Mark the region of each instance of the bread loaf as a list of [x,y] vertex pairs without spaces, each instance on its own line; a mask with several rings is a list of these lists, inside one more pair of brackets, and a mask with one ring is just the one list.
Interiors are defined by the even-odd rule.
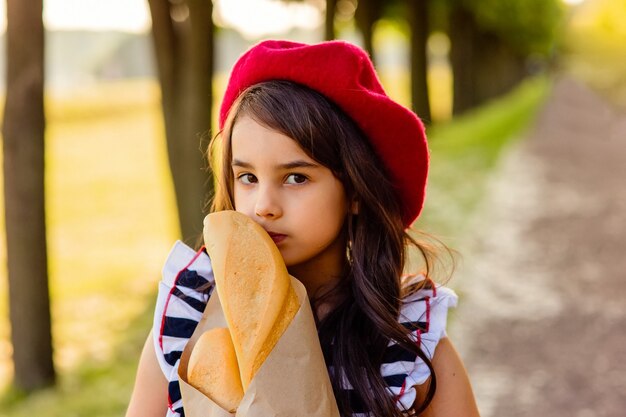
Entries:
[[298,298],[291,284],[291,280],[281,255],[273,241],[261,226],[243,214],[233,211],[222,211],[208,215],[204,222],[204,234],[205,246],[211,260],[217,292],[228,327],[208,330],[200,337],[192,350],[187,369],[187,382],[202,392],[223,408],[231,412],[235,411],[252,379],[289,325],[299,308]]
[[218,294],[231,335],[238,361],[242,385],[245,390],[255,374],[267,357],[299,309],[298,298],[291,285],[290,277],[281,255],[273,241],[262,227],[245,215],[234,211],[222,211],[209,214],[204,220],[204,235],[205,245],[211,259]]
[[235,412],[243,396],[243,391],[235,352],[229,330],[225,328],[214,328],[203,333],[198,340],[191,353],[188,365],[187,382],[217,403],[222,408],[230,412]]

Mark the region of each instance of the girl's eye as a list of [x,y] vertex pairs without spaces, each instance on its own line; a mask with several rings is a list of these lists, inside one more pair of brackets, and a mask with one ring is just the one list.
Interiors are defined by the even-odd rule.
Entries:
[[287,178],[287,183],[290,184],[302,184],[306,182],[307,181],[307,177],[301,174],[290,174]]
[[247,174],[242,174],[237,177],[238,180],[244,184],[248,185],[256,182],[256,178],[253,174],[245,173]]

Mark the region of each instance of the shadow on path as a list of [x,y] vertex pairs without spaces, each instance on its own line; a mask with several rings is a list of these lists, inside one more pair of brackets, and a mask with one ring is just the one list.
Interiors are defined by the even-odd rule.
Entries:
[[555,82],[553,92],[525,141],[520,142],[508,153],[493,180],[489,194],[473,224],[471,236],[456,278],[461,302],[451,321],[449,332],[465,361],[483,417],[549,416],[554,417],[620,417],[626,415],[626,116],[585,86],[571,79],[564,78]]

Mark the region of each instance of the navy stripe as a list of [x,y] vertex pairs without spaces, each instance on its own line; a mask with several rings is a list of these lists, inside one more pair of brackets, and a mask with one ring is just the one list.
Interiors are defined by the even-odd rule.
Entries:
[[176,381],[170,381],[168,385],[168,392],[171,403],[173,404],[180,400],[182,397],[179,383],[176,379]]
[[184,409],[182,407],[180,408],[174,410],[174,411],[180,414],[181,417],[184,417],[185,415]]
[[183,318],[169,317],[166,316],[163,330],[162,335],[167,336],[181,338],[185,338],[189,339],[192,335],[198,323],[197,321]]
[[176,285],[193,289],[196,289],[200,287],[209,283],[209,281],[205,278],[200,275],[195,271],[187,269],[185,269],[180,272],[176,281]]
[[414,331],[419,330],[425,333],[428,329],[428,323],[425,321],[412,321],[410,322],[405,322],[399,323],[407,329],[411,331]]
[[164,354],[164,358],[167,363],[172,366],[176,365],[175,364],[180,358],[182,354],[182,351],[177,350]]
[[384,380],[387,385],[391,387],[401,387],[406,379],[407,375],[406,373],[402,374],[399,374],[391,375],[383,377]]
[[417,356],[416,354],[407,350],[396,344],[387,347],[383,355],[382,363],[391,363],[400,361],[413,362],[416,360]]
[[207,303],[184,294],[184,293],[176,287],[172,290],[172,294],[182,301],[187,304],[195,310],[201,313],[203,313],[206,307]]

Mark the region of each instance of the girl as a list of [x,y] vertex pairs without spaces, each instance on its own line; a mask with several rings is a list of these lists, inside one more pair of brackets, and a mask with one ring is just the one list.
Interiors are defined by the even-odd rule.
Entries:
[[[318,332],[341,415],[386,417],[411,415],[471,417],[479,416],[463,364],[445,333],[446,311],[457,303],[453,291],[433,284],[429,278],[433,255],[426,244],[416,242],[406,231],[419,214],[423,203],[429,154],[422,124],[415,114],[391,100],[382,89],[367,53],[347,42],[333,41],[310,45],[285,41],[264,41],[251,48],[234,64],[220,112],[220,132],[212,143],[220,148],[219,166],[213,168],[219,181],[211,211],[234,209],[251,217],[269,233],[282,255],[289,272],[305,285],[316,316]],[[195,252],[178,241],[166,261],[156,309],[154,328],[144,347],[127,416],[184,416],[177,375],[178,360],[201,315],[214,286],[209,258],[203,250]],[[402,278],[409,245],[419,248],[426,262],[424,274]]]

